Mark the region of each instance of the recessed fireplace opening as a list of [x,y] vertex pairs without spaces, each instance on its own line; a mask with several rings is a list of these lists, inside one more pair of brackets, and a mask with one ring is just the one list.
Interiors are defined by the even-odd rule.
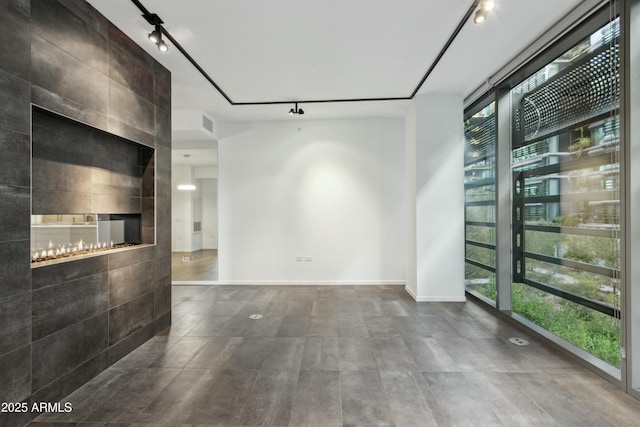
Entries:
[[96,253],[133,246],[141,244],[141,214],[59,214],[57,215],[31,215],[31,259],[32,263],[55,260]]
[[33,105],[32,116],[32,173],[31,258],[32,266],[44,265],[51,261],[70,261],[82,256],[96,255],[109,251],[138,245],[155,243],[155,177],[154,168],[155,148],[135,142],[43,109]]

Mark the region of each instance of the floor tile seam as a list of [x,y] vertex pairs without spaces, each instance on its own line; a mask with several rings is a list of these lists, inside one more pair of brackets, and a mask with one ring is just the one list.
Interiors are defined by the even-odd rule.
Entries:
[[195,357],[198,354],[208,345],[213,337],[193,337],[184,335],[180,337],[174,345],[178,344],[183,338],[208,338],[205,342],[201,344],[197,351],[194,352],[189,359],[189,360],[184,363],[184,366],[159,366],[153,367],[152,365],[155,363],[168,353],[168,351],[161,355],[157,358],[150,364],[148,368],[165,369],[182,369],[190,363]]
[[[111,393],[109,395],[99,403],[103,404],[111,400],[115,396],[119,393],[131,383],[141,372],[134,372],[133,375],[128,376],[128,380],[123,383],[121,387],[119,387]],[[90,408],[94,410],[88,412],[85,416],[81,418],[78,424],[86,423],[99,423],[99,421],[87,421],[88,418],[96,412],[100,408]],[[94,396],[96,393],[104,388],[104,385],[94,392],[90,397]],[[143,370],[141,369],[133,369],[136,371]],[[108,421],[109,423],[112,421]]]
[[[379,370],[383,390],[387,398],[389,405],[392,417],[395,421],[396,417],[391,406],[390,393],[384,381],[382,373],[385,372],[398,372],[402,373],[407,371]],[[421,388],[415,383],[415,379],[411,376],[416,387],[419,393],[419,397],[422,402],[427,409],[431,418],[435,421],[435,417],[432,410],[431,406],[427,400]],[[427,388],[431,391],[430,387],[420,370],[415,372],[417,372]]]
[[[262,366],[257,371],[256,377],[253,382],[246,399],[237,415],[233,417],[239,422],[241,418],[249,399],[253,392],[261,372],[282,372],[280,371],[296,372],[295,370],[282,370],[264,369],[263,371]],[[291,418],[291,414],[293,410],[293,405],[297,391],[300,375],[300,370],[297,371],[296,385],[293,392],[293,396],[289,413],[289,421]],[[264,360],[262,364],[264,366]]]
[[[572,387],[568,387],[568,386],[559,381],[554,377],[551,381],[564,391],[570,395],[577,402],[583,405],[583,399],[572,391]],[[610,419],[608,414],[599,410],[592,410],[590,406],[587,406],[587,409],[591,410],[595,414],[611,424],[613,426],[617,426],[617,421]]]
[[[548,411],[546,409],[527,389],[521,386],[517,380],[515,382],[519,390],[527,396],[530,400],[532,402],[544,413],[550,417],[554,422],[559,423],[559,421]],[[506,376],[515,379],[513,375],[521,374],[514,372],[503,372]],[[524,374],[530,375],[534,373],[525,372]]]

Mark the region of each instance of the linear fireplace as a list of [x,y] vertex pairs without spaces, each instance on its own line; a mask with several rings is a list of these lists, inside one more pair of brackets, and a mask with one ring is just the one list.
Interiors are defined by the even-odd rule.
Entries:
[[46,261],[57,260],[115,249],[133,246],[141,244],[141,214],[61,214],[57,215],[31,215],[31,263]]

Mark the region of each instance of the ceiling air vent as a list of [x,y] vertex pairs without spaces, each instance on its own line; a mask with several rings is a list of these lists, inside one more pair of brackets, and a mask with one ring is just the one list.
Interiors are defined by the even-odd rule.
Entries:
[[213,133],[213,121],[206,116],[204,115],[202,115],[202,126],[209,131]]

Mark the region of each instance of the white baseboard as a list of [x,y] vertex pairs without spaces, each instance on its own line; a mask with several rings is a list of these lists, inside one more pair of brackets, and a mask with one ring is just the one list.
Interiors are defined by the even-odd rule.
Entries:
[[405,285],[405,291],[417,302],[419,302],[416,295],[415,294],[412,290],[408,285]]
[[172,285],[273,285],[280,285],[285,286],[289,285],[302,286],[338,286],[342,285],[361,286],[367,285],[372,286],[397,285],[406,285],[406,282],[402,280],[378,281],[261,281],[255,280],[257,281],[172,281]]
[[405,289],[408,294],[417,302],[466,302],[466,297],[464,296],[458,297],[460,296],[444,296],[434,297],[422,296],[418,297],[409,287],[405,285]]

